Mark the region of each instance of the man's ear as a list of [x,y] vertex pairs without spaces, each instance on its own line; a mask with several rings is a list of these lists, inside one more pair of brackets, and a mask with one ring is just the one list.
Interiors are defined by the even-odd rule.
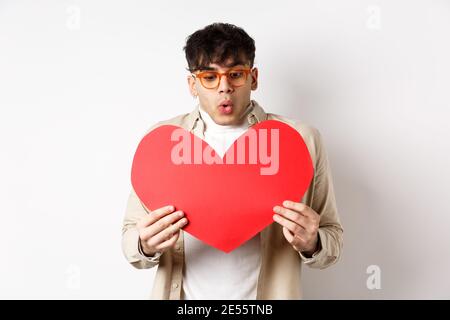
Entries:
[[193,75],[190,75],[187,77],[189,89],[191,94],[193,97],[197,97],[198,95],[197,91],[195,87],[195,79],[191,76]]
[[253,90],[253,91],[257,89],[258,85],[258,70],[259,69],[255,68],[251,71],[252,81],[251,86],[251,90]]

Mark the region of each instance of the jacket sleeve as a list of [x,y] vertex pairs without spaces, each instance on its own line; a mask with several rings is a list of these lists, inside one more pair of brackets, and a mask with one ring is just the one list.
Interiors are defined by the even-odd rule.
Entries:
[[332,265],[338,261],[341,255],[343,246],[343,229],[339,219],[335,197],[330,165],[321,134],[318,130],[314,128],[314,142],[316,157],[316,163],[313,181],[313,193],[311,207],[314,210],[320,215],[319,236],[319,249],[310,259],[299,253],[304,263],[313,268],[323,269]]
[[139,234],[136,225],[140,219],[149,213],[145,207],[141,203],[134,190],[132,189],[129,196],[127,204],[125,216],[122,229],[122,250],[129,263],[136,268],[143,269],[151,268],[158,265],[160,254],[157,254],[153,257],[148,257],[144,255],[140,246]]

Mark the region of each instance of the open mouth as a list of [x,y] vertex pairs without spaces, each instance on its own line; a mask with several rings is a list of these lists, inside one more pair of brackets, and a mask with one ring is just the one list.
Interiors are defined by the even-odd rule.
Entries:
[[233,109],[233,102],[230,100],[225,100],[220,103],[218,108],[220,113],[222,114],[226,114],[227,115],[232,113]]

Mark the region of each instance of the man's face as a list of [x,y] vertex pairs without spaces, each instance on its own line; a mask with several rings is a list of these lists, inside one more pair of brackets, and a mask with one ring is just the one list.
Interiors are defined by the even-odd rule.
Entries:
[[[257,68],[253,68],[248,75],[242,85],[234,86],[233,81],[239,77],[240,73],[233,73],[234,70],[245,70],[250,69],[248,65],[233,65],[231,62],[227,67],[216,64],[210,64],[206,70],[201,70],[194,72],[195,79],[192,75],[188,75],[188,83],[191,94],[199,97],[199,102],[201,106],[218,125],[236,125],[241,123],[243,114],[250,103],[250,95],[252,90],[256,90],[257,86],[257,80],[258,72]],[[201,73],[206,71],[216,71],[222,73],[230,71],[229,78],[225,75],[220,76],[220,84],[215,88],[205,88],[200,79]],[[211,74],[202,74],[208,76],[202,80],[209,86],[207,82],[214,84],[212,80]]]

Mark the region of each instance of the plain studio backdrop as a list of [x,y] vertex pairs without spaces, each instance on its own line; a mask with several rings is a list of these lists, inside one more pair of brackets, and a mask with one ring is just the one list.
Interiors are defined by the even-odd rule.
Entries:
[[80,1],[4,1],[0,2],[0,203],[1,221],[0,244],[0,298],[70,298],[145,299],[149,297],[156,269],[136,270],[127,263],[121,252],[121,225],[130,188],[130,169],[135,149],[144,132],[155,122],[192,110],[196,103],[188,93],[186,63],[182,49],[189,34],[213,22],[228,22],[243,27],[256,41],[256,65],[259,69],[259,88],[252,96],[268,111],[284,115],[313,125],[322,133],[330,158],[339,211],[344,228],[344,253],[339,264],[325,270],[303,269],[304,298],[394,299],[450,298],[450,207],[449,203],[450,157],[450,128],[448,124],[450,101],[450,1],[380,1],[226,1]]

